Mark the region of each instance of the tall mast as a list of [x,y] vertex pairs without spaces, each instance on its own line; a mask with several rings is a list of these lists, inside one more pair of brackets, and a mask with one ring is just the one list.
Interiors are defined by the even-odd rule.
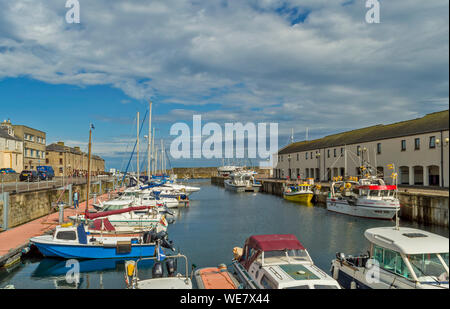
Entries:
[[163,175],[164,171],[164,155],[163,151],[164,151],[163,145],[163,141],[161,138],[161,161],[160,159],[161,163],[161,172]]
[[152,142],[151,146],[152,150],[151,149],[152,155],[152,168],[153,174],[156,174],[155,161],[155,147],[154,143],[155,137],[155,128],[153,128]]
[[148,138],[147,153],[148,155],[147,162],[148,160],[147,171],[148,182],[150,182],[150,177],[151,173],[150,169],[151,165],[151,155],[150,151],[151,139],[151,123],[152,107],[152,103],[153,102],[149,101],[149,121]]
[[139,112],[137,112],[137,149],[136,147],[137,151],[137,187],[139,187],[140,170],[139,163]]
[[92,123],[90,126],[89,136],[88,153],[88,168],[87,181],[86,200],[85,214],[87,215],[88,211],[89,202],[89,198],[90,180],[90,173],[91,169],[90,168],[91,152],[91,148],[92,132]]

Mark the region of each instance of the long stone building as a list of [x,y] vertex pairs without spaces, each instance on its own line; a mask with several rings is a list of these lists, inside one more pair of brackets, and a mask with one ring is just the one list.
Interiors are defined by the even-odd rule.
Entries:
[[366,160],[382,174],[388,182],[391,182],[392,170],[387,169],[388,164],[393,164],[398,175],[397,180],[399,184],[410,185],[449,187],[449,110],[439,112],[428,114],[421,118],[385,125],[378,125],[327,136],[316,140],[296,142],[286,146],[278,151],[274,173],[275,178],[313,178],[317,181],[328,181],[337,176],[358,176],[362,159]]
[[[79,147],[73,147],[65,146],[63,141],[57,143],[51,144],[46,147],[46,165],[49,165],[53,167],[56,176],[83,176],[87,175],[88,167],[88,154],[81,151]],[[105,160],[96,155],[91,155],[91,169],[92,175],[100,175],[105,173]]]

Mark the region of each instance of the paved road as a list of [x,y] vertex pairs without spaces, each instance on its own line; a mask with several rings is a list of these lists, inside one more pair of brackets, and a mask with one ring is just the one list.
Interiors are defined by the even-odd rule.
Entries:
[[[23,182],[1,183],[0,186],[0,193],[5,192],[20,192],[33,191],[41,189],[50,188],[56,188],[61,187],[69,183],[76,184],[82,184],[86,183],[86,178],[82,177],[74,178],[68,178],[56,177],[50,181],[41,181],[29,182],[25,181]],[[100,180],[107,181],[111,181],[115,178],[111,177],[105,176],[104,177],[100,176],[101,177],[94,177],[91,179],[91,183],[94,183]]]

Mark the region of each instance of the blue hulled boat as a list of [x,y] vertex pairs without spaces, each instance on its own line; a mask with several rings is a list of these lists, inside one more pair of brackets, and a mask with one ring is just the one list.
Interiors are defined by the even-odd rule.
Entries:
[[158,239],[149,232],[139,234],[120,236],[108,234],[104,235],[94,235],[86,232],[83,224],[76,226],[67,226],[69,227],[58,226],[53,235],[44,235],[31,238],[30,242],[35,245],[44,256],[49,257],[56,257],[70,259],[100,259],[123,258],[133,258],[155,256],[156,247],[162,255],[163,253],[162,249],[157,245]]

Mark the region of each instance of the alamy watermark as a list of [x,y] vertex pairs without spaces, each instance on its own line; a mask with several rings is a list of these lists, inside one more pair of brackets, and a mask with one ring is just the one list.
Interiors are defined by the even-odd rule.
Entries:
[[[177,159],[204,158],[209,159],[213,158],[238,159],[242,158],[255,159],[260,158],[259,167],[273,167],[273,154],[278,151],[278,123],[260,123],[256,124],[251,122],[246,123],[245,125],[239,122],[235,123],[225,123],[225,134],[218,123],[212,122],[208,122],[202,128],[201,115],[193,115],[192,135],[189,125],[179,122],[172,125],[170,129],[170,135],[177,136],[172,142],[170,146],[170,153],[173,158]],[[208,136],[208,138],[202,142],[204,136]],[[269,140],[269,147],[267,150],[267,140]],[[247,147],[245,147],[245,140],[247,140]],[[270,131],[267,135],[267,129]]]
[[374,23],[380,23],[380,4],[378,0],[366,0],[365,6],[370,9],[366,12],[365,18],[366,22],[371,24]]
[[80,4],[78,0],[67,0],[65,6],[66,8],[70,8],[69,9],[66,13],[65,20],[66,18],[66,22],[70,24],[75,23],[80,23]]

